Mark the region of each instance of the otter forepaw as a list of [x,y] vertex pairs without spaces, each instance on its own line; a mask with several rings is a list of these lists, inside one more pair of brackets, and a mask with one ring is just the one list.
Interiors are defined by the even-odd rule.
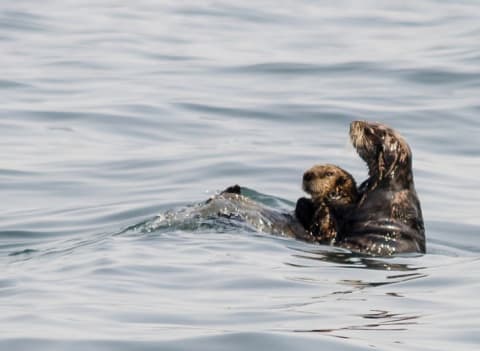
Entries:
[[295,211],[295,214],[297,218],[304,228],[308,230],[310,227],[315,212],[315,208],[313,203],[311,199],[303,197],[297,200]]

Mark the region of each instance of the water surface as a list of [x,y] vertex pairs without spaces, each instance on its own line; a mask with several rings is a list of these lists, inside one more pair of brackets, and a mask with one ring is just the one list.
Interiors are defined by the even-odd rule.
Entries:
[[[475,1],[363,1],[262,1],[248,2],[218,1],[207,4],[191,1],[42,1],[4,1],[0,6],[0,134],[0,260],[1,348],[14,350],[215,350],[275,349],[414,350],[470,350],[478,348],[480,250],[479,187],[480,121],[480,5]],[[421,200],[427,232],[427,254],[380,259],[351,254],[345,251],[222,225],[188,228],[175,226],[149,231],[140,225],[162,213],[200,202],[234,182],[267,195],[268,202],[286,208],[302,195],[300,184],[302,172],[316,163],[335,163],[350,171],[360,183],[366,176],[366,167],[348,144],[348,124],[358,118],[388,123],[405,135],[413,150],[416,187]]]

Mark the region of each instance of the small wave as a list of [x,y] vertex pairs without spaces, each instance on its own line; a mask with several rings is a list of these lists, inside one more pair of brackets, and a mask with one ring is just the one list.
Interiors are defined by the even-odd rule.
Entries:
[[380,74],[380,73],[384,74],[389,71],[381,68],[381,66],[372,64],[367,62],[349,62],[333,64],[320,64],[293,62],[267,62],[265,63],[261,63],[249,65],[224,68],[221,70],[227,73],[252,74],[294,75],[296,76],[301,75],[338,75],[339,73],[343,73],[351,75],[357,74],[362,75],[367,72]]
[[44,31],[49,28],[44,18],[40,16],[29,12],[23,11],[16,11],[9,10],[3,11],[0,15],[0,27],[5,31],[33,31],[38,32]]
[[402,69],[398,71],[406,79],[416,83],[429,85],[436,84],[440,84],[447,85],[471,82],[477,82],[480,86],[480,73],[476,72],[458,72],[445,70],[435,69],[428,69],[424,68],[422,69],[416,68],[418,69]]
[[9,254],[9,256],[11,256],[27,255],[32,254],[38,252],[38,250],[32,249],[22,249],[24,250],[14,251]]
[[217,4],[215,7],[201,7],[191,6],[178,8],[173,11],[174,13],[193,17],[227,18],[241,22],[264,24],[269,24],[290,22],[295,20],[295,18],[284,14],[263,11],[259,8],[251,9],[245,7],[229,6]]
[[0,79],[0,89],[4,89],[23,88],[28,88],[32,86],[33,85],[23,83],[21,82],[10,80],[8,80]]
[[[34,338],[5,338],[0,341],[0,348],[4,349],[17,350],[83,350],[92,348],[99,351],[113,350],[117,351],[130,350],[148,351],[155,350],[188,351],[192,350],[203,351],[219,350],[242,351],[247,349],[258,350],[266,350],[289,351],[295,349],[300,349],[306,351],[315,351],[321,349],[339,349],[347,351],[360,351],[368,349],[360,346],[356,346],[339,338],[319,338],[315,336],[276,332],[234,332],[226,333],[226,330],[202,328],[183,328],[179,330],[178,326],[170,326],[166,325],[155,327],[160,335],[157,340],[130,341],[120,335],[113,339],[103,338],[79,339],[57,339],[52,337]],[[193,337],[190,335],[203,335]],[[163,335],[170,335],[170,337],[162,336]]]

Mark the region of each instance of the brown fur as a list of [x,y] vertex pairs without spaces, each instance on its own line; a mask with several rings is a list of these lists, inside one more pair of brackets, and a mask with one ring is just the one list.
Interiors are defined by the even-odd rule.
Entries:
[[305,172],[302,187],[312,198],[298,198],[295,210],[295,216],[285,214],[242,196],[240,187],[235,186],[214,197],[202,207],[202,212],[237,218],[251,224],[257,229],[274,234],[290,236],[306,241],[335,245],[363,253],[386,256],[398,253],[415,252],[425,253],[425,232],[420,204],[414,187],[411,150],[404,138],[396,131],[382,124],[357,121],[350,124],[350,137],[353,145],[362,159],[368,164],[369,176],[357,190],[353,176],[338,167],[330,164],[315,166]]
[[363,121],[353,121],[350,127],[350,136],[352,143],[360,157],[367,163],[369,170],[369,177],[360,187],[360,200],[347,217],[345,223],[345,229],[340,240],[341,246],[369,253],[381,255],[388,255],[401,252],[425,252],[425,235],[421,207],[414,186],[412,166],[412,154],[409,146],[403,137],[397,132],[391,128],[382,124]]
[[356,203],[358,195],[355,182],[353,178],[349,173],[337,166],[329,164],[325,165],[317,165],[311,168],[304,173],[302,187],[304,191],[311,195],[311,199],[302,198],[297,201],[296,211],[296,216],[308,231],[315,237],[317,242],[328,244],[333,244],[343,224],[343,214]]

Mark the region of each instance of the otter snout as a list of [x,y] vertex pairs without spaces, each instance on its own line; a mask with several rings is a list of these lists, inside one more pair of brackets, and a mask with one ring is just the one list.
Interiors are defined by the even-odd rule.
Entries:
[[349,135],[352,143],[355,148],[357,148],[359,144],[361,144],[362,140],[364,137],[365,130],[367,126],[367,122],[365,121],[352,121],[350,124],[350,128]]
[[350,136],[355,133],[365,128],[367,122],[363,121],[352,121],[350,124],[350,130],[349,132]]
[[309,186],[310,183],[313,178],[313,173],[309,172],[305,172],[303,176],[302,187],[303,190],[308,193],[311,193],[311,190]]
[[311,181],[314,177],[314,176],[313,172],[309,171],[306,171],[303,176],[303,181],[304,183],[307,182]]

